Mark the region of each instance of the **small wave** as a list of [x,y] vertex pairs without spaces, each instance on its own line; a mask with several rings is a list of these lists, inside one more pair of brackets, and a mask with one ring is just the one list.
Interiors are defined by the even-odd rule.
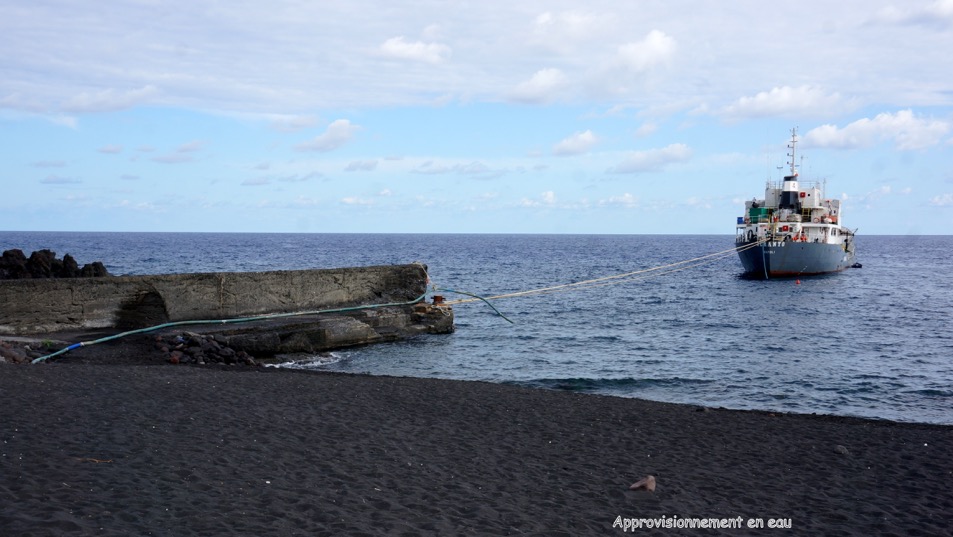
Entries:
[[517,385],[550,389],[591,393],[615,393],[655,387],[671,387],[695,384],[707,384],[713,382],[712,380],[674,377],[670,378],[627,378],[543,378],[508,382]]
[[305,353],[287,354],[276,355],[276,363],[268,364],[269,367],[287,368],[294,369],[313,369],[337,363],[344,359],[344,355],[339,353],[329,352],[331,353],[309,354]]
[[614,342],[623,340],[620,336],[613,335],[602,335],[598,336],[593,336],[589,338],[590,341],[603,342]]
[[931,389],[926,389],[913,390],[906,393],[910,393],[930,397],[953,397],[953,391],[948,390],[936,389]]

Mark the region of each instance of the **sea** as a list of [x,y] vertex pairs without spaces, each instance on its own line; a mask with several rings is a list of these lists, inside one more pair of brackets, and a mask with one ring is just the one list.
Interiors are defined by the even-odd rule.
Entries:
[[[724,408],[851,416],[910,422],[953,424],[953,236],[857,236],[857,261],[864,266],[831,275],[762,281],[743,278],[732,235],[302,234],[188,233],[0,232],[0,250],[19,248],[27,255],[40,248],[74,256],[80,265],[101,260],[113,275],[327,268],[419,262],[427,264],[434,292],[453,302],[479,296],[487,299],[454,304],[455,330],[452,334],[421,336],[410,340],[341,350],[328,356],[298,357],[282,366],[349,373],[471,380]],[[509,297],[497,296],[542,289],[550,290]]]

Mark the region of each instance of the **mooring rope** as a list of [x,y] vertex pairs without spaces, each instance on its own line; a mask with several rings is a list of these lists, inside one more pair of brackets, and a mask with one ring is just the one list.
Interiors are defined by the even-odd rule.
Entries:
[[[473,293],[446,288],[440,288],[433,284],[428,275],[427,279],[435,293],[446,292],[465,295],[471,298],[443,302],[447,305],[483,301],[501,317],[510,323],[514,323],[495,307],[489,300],[527,296],[613,285],[637,279],[669,274],[692,268],[721,259],[763,244],[767,240],[763,238],[757,241],[741,246],[690,259],[634,271],[571,283],[485,297]],[[120,333],[90,341],[72,344],[56,352],[34,359],[31,363],[36,364],[80,347],[89,346],[137,334],[178,326],[204,324],[224,324],[248,322],[326,313],[336,313],[392,306],[413,305],[425,299],[427,292],[411,301],[394,303],[377,304],[322,310],[282,313],[240,318],[212,320],[189,320],[172,322]]]
[[489,304],[489,300],[518,297],[580,289],[624,283],[634,279],[664,275],[695,267],[721,259],[760,245],[765,242],[765,238],[748,244],[690,259],[625,273],[607,276],[576,282],[528,290],[483,297],[475,294],[434,287],[435,291],[451,292],[468,295],[474,298],[453,300],[444,302],[449,305],[461,304],[481,300]]

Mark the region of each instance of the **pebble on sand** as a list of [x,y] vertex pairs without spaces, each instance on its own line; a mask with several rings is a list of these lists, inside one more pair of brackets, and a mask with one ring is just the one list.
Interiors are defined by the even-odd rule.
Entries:
[[656,485],[656,479],[653,475],[649,475],[632,484],[629,488],[631,490],[640,490],[644,489],[650,492],[654,492]]

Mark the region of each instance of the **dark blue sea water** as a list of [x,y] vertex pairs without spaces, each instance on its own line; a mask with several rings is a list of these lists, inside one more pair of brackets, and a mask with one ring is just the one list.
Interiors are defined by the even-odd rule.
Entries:
[[[337,352],[335,363],[303,365],[337,371],[489,381],[710,406],[860,416],[906,421],[953,424],[953,274],[950,259],[953,236],[865,236],[857,237],[858,260],[864,267],[829,276],[791,280],[753,281],[740,278],[741,266],[736,255],[716,256],[680,271],[659,271],[598,286],[494,301],[494,305],[515,324],[508,323],[482,302],[455,305],[456,333]],[[19,248],[28,253],[43,248],[74,256],[80,264],[100,260],[114,275],[318,268],[424,261],[436,286],[489,296],[633,272],[733,249],[732,235],[674,236],[461,235],[66,233],[2,232],[0,250]],[[441,292],[450,299],[467,297]]]

